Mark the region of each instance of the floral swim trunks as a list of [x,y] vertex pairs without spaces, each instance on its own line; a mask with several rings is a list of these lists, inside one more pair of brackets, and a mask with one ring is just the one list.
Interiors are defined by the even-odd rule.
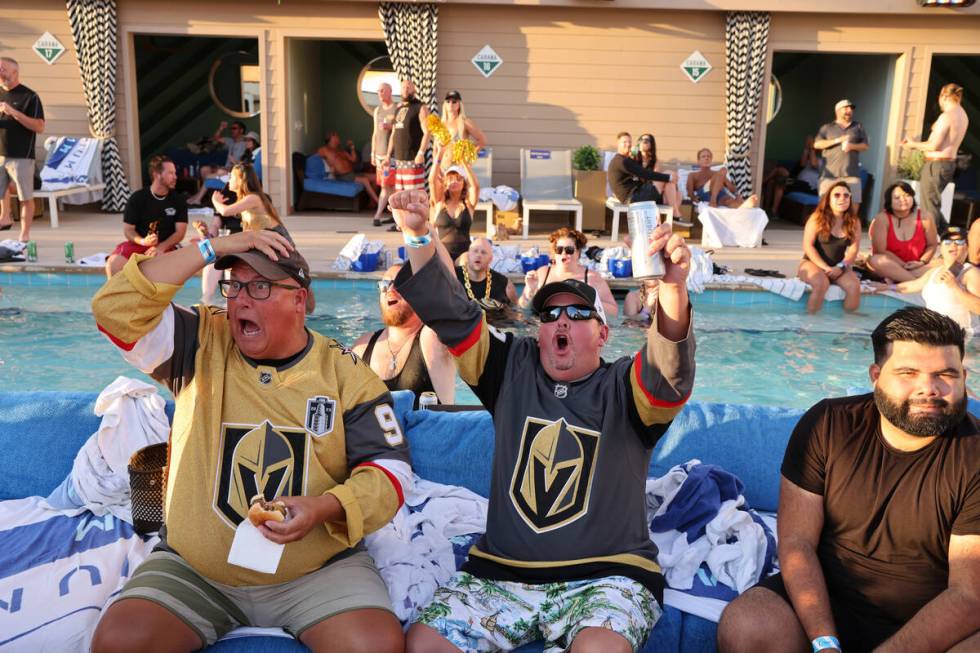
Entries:
[[539,639],[545,639],[545,653],[556,653],[567,649],[580,631],[589,627],[607,628],[625,637],[635,652],[643,645],[663,611],[651,592],[638,582],[622,576],[542,584],[530,584],[482,579],[465,572],[457,572],[446,585],[437,590],[431,603],[419,613],[417,622],[431,627],[463,651],[484,652],[513,649]]

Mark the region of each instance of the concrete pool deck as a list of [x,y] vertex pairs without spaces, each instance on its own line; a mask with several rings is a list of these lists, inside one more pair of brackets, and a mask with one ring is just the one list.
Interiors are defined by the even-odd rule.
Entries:
[[[73,241],[76,260],[98,252],[110,252],[122,238],[122,215],[96,212],[88,207],[67,207],[60,212],[60,228],[52,229],[47,216],[36,217],[30,236],[38,245],[38,263],[0,263],[0,271],[89,272],[101,273],[102,269],[64,264],[64,243]],[[286,217],[285,221],[298,246],[309,262],[314,276],[323,278],[356,276],[363,278],[369,275],[354,273],[338,273],[330,269],[331,264],[347,241],[358,232],[364,232],[368,239],[381,240],[387,246],[396,248],[402,244],[401,234],[371,224],[372,213],[364,212],[358,214],[338,213],[307,213]],[[742,274],[746,268],[776,269],[788,277],[794,277],[801,255],[802,228],[796,224],[775,220],[768,225],[765,235],[768,246],[757,248],[723,248],[715,250],[712,258],[716,264],[730,267],[735,274]],[[564,223],[536,220],[530,238],[525,241],[511,237],[507,244],[518,245],[522,250],[533,246],[548,247],[547,234]],[[606,233],[599,239],[590,239],[590,244],[606,247],[614,245]],[[18,238],[18,224],[12,229],[0,234],[0,238]],[[634,280],[613,280],[612,286],[635,285]],[[473,228],[474,235],[483,233],[483,229]],[[477,221],[475,227],[483,226],[483,221]],[[690,244],[700,244],[697,239]],[[863,244],[868,245],[866,235]]]

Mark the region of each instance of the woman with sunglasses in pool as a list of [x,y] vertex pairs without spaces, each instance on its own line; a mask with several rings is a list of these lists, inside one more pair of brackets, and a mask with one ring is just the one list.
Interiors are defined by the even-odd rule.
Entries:
[[[649,170],[656,172],[664,172],[657,158],[656,141],[653,135],[649,133],[645,133],[638,138],[638,147],[633,159]],[[672,181],[665,182],[661,181],[654,181],[653,183],[667,204],[672,207],[675,216],[679,216],[681,211],[681,200],[676,182]]]
[[440,153],[430,171],[429,185],[432,194],[431,199],[430,222],[454,262],[469,249],[471,243],[470,232],[476,205],[479,199],[480,188],[469,164],[454,164],[443,170],[442,159],[449,150],[445,147]]
[[798,271],[798,277],[810,285],[811,290],[807,305],[808,312],[815,313],[821,309],[825,295],[831,284],[839,285],[845,292],[844,310],[856,312],[860,303],[860,281],[852,268],[858,253],[861,239],[861,224],[851,197],[851,192],[846,182],[841,180],[834,183],[821,199],[805,225],[803,240],[804,255]]
[[563,227],[550,234],[552,264],[529,272],[525,276],[525,285],[518,302],[521,308],[529,308],[538,289],[551,282],[577,278],[595,288],[608,318],[618,316],[618,306],[607,283],[598,273],[592,272],[580,263],[580,256],[587,243],[587,237],[581,232],[567,227]]
[[957,227],[949,227],[943,235],[939,250],[942,262],[921,277],[896,284],[889,284],[886,288],[904,293],[920,292],[927,308],[943,314],[954,320],[970,333],[976,332],[980,310],[980,269],[967,262],[968,249],[967,238],[963,230]]
[[[434,154],[437,158],[443,149],[452,147],[452,142],[457,140],[470,139],[475,143],[477,151],[486,145],[486,136],[471,118],[467,118],[459,90],[451,90],[446,95],[442,107],[441,119],[452,137],[452,141],[444,147],[436,141]],[[448,163],[443,167],[448,167]]]

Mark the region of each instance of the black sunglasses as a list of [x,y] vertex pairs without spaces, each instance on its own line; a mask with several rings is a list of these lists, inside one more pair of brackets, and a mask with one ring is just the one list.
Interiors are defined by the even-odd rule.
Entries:
[[555,246],[555,253],[559,255],[563,253],[568,255],[572,255],[576,252],[576,248],[573,246]]
[[573,321],[584,321],[592,319],[600,320],[599,313],[591,307],[582,305],[568,305],[566,306],[557,306],[546,308],[539,313],[539,318],[542,323],[548,323],[558,321],[563,311],[569,319]]

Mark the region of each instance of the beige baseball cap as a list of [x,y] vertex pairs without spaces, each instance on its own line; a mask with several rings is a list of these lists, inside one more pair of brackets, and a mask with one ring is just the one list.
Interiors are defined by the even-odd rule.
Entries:
[[836,103],[835,107],[835,111],[849,106],[853,108],[856,106],[849,100],[847,99],[842,99]]

